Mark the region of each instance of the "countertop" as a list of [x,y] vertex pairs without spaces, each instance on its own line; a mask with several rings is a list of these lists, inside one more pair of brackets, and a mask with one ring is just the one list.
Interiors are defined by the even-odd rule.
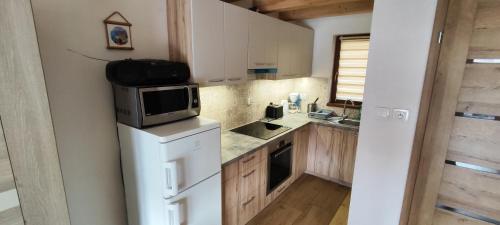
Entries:
[[221,150],[222,164],[223,166],[232,162],[268,144],[282,136],[290,133],[308,124],[312,123],[346,129],[355,130],[357,131],[360,127],[356,126],[348,125],[310,118],[304,113],[298,113],[294,114],[289,114],[280,119],[269,121],[269,123],[276,124],[291,128],[291,129],[279,135],[268,140],[261,139],[233,132],[229,130],[223,131],[221,135]]

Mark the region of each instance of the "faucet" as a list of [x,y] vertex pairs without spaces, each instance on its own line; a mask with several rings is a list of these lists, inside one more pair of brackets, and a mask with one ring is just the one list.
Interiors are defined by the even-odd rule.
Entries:
[[355,106],[354,102],[350,99],[346,99],[344,102],[343,107],[343,112],[342,116],[345,120],[348,116],[346,114],[346,106],[348,101],[351,102],[352,107],[353,106]]

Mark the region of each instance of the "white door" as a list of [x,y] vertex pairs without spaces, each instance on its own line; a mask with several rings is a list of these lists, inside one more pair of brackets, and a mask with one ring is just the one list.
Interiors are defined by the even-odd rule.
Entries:
[[225,55],[225,73],[226,81],[232,83],[237,83],[246,81],[247,73],[248,48],[249,18],[249,10],[228,3],[224,3],[224,33],[225,47],[224,51]]
[[248,56],[248,69],[277,68],[278,40],[278,32],[277,32],[279,25],[278,20],[265,15],[253,12],[250,12],[249,25],[249,33]]
[[222,225],[222,201],[221,174],[219,173],[172,198],[165,200],[164,205],[165,221],[164,225]]
[[217,128],[170,142],[162,144],[160,148],[163,159],[163,178],[165,179],[164,186],[165,189],[164,196],[166,198],[173,196],[191,187],[197,183],[221,171],[221,161],[220,152],[221,146],[220,133],[220,129]]
[[192,64],[192,75],[195,82],[212,84],[222,83],[225,81],[224,68],[224,12],[223,13],[224,7],[222,2],[217,0],[191,0],[192,38],[192,49],[193,55]]

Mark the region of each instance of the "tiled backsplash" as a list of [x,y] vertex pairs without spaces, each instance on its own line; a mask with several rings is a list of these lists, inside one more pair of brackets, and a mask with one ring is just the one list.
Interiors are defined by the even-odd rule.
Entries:
[[[307,97],[302,103],[302,111],[306,111],[307,104],[312,102],[319,96],[318,105],[321,108],[327,108],[335,110],[338,114],[342,114],[342,109],[326,107],[326,104],[329,99],[330,91],[330,80],[318,78],[297,78],[299,79],[277,80],[253,80],[242,84],[222,86],[206,87],[201,88],[200,92],[202,105],[201,116],[214,119],[220,121],[223,129],[230,129],[263,118],[265,113],[265,107],[271,102],[279,104],[281,100],[288,99],[288,94],[292,92],[304,93]],[[348,113],[353,114],[358,113],[357,109],[353,111],[349,110]],[[248,99],[250,96],[252,104],[248,105]]]

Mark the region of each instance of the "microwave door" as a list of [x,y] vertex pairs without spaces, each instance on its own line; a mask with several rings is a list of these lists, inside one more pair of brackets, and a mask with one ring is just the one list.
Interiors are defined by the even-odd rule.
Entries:
[[186,113],[190,111],[192,98],[190,90],[186,85],[181,87],[172,87],[148,88],[140,89],[141,107],[143,123],[145,126],[178,120],[184,118]]

